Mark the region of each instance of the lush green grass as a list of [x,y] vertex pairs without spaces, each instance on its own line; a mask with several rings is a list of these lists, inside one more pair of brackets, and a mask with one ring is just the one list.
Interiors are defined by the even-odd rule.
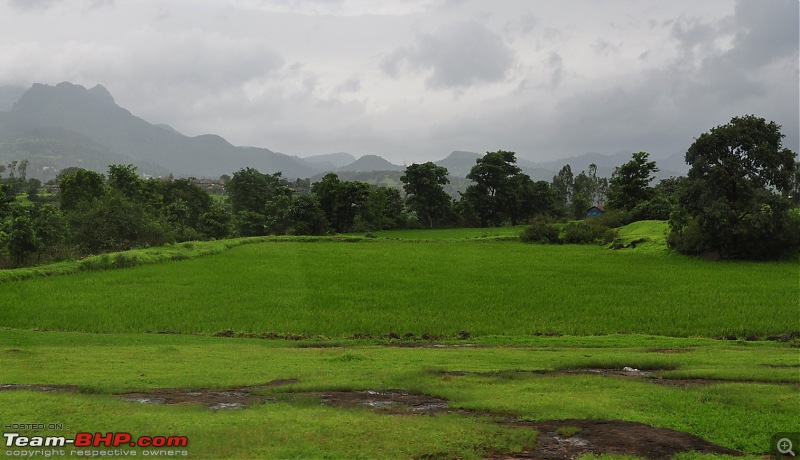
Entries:
[[[716,443],[760,456],[769,450],[768,440],[775,432],[800,431],[796,416],[800,400],[799,350],[786,343],[715,340],[703,337],[777,334],[800,329],[800,263],[717,263],[664,254],[662,222],[645,222],[622,229],[620,241],[649,240],[633,249],[614,251],[595,246],[541,246],[515,242],[519,229],[474,229],[379,232],[378,238],[262,238],[186,244],[101,256],[49,267],[0,272],[0,383],[78,384],[81,393],[0,391],[0,421],[64,423],[67,431],[34,433],[72,436],[77,431],[188,436],[192,458],[479,458],[534,446],[536,431],[499,425],[488,415],[501,414],[529,421],[576,418],[623,419],[689,432]],[[386,416],[361,408],[345,409],[322,406],[318,397],[291,395],[304,391],[398,389],[447,398],[451,407],[472,410],[485,415]],[[159,388],[226,388],[260,384],[277,379],[298,379],[298,383],[262,390],[273,401],[238,411],[212,411],[199,405],[144,405],[116,399],[111,393]],[[667,386],[625,376],[567,372],[587,368],[620,369],[627,366],[647,370],[662,378],[716,380]],[[264,340],[207,336],[223,330],[304,334],[305,340]],[[438,341],[453,347],[390,347],[386,343],[411,342],[426,334],[449,336]],[[390,332],[415,334],[412,340],[380,338]],[[146,334],[142,331],[177,331],[185,334]],[[353,334],[370,334],[374,339],[352,340]],[[34,332],[29,329],[105,332]],[[469,339],[457,338],[459,331],[469,331]],[[572,335],[548,338],[547,333]]]
[[[631,336],[615,337],[622,346],[609,349],[610,337],[583,338],[577,347],[571,338],[537,338],[537,347],[415,348],[364,346],[325,348],[287,347],[285,342],[172,335],[48,333],[0,330],[0,366],[3,370],[3,383],[78,384],[82,393],[0,392],[0,420],[65,423],[74,431],[128,431],[135,435],[188,435],[191,455],[198,458],[407,458],[435,453],[445,457],[477,458],[492,450],[516,450],[534,444],[534,432],[502,428],[487,419],[455,415],[407,417],[376,415],[364,409],[337,409],[320,406],[317,399],[282,396],[287,392],[318,390],[377,390],[400,389],[447,398],[451,407],[512,416],[531,421],[574,418],[625,419],[689,432],[717,443],[754,454],[765,454],[769,437],[777,431],[797,431],[796,409],[800,401],[797,367],[797,349],[771,342],[733,343],[709,340]],[[200,406],[150,406],[116,400],[109,393],[167,387],[225,388],[291,378],[300,379],[297,384],[265,390],[279,401],[239,411],[214,412]],[[624,365],[645,368],[672,368],[674,372],[729,380],[713,384],[661,385],[630,377],[534,372],[591,366],[620,368]],[[663,347],[683,349],[683,353],[661,353]],[[761,380],[765,383],[736,383],[740,379]],[[793,385],[766,383],[773,380],[791,381]]]
[[666,235],[668,231],[668,225],[666,221],[638,221],[620,228],[615,243],[620,243],[628,247],[633,243],[637,252],[647,252],[655,254],[667,254],[669,250],[666,243]]
[[69,275],[1,283],[0,294],[4,308],[0,326],[105,332],[135,332],[169,330],[191,333],[213,333],[223,330],[307,334],[344,338],[357,333],[379,336],[388,332],[454,335],[463,330],[474,336],[552,333],[587,335],[623,332],[678,336],[768,335],[799,330],[800,264],[712,262],[633,251],[615,251],[593,246],[547,246],[488,240],[443,240],[424,242],[371,240],[360,243],[304,242],[285,240],[237,247],[210,257],[100,272],[82,272]]

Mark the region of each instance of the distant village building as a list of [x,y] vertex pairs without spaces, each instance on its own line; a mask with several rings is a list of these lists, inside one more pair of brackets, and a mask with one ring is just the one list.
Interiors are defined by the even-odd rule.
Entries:
[[604,206],[600,205],[595,205],[597,206],[593,206],[587,210],[586,216],[589,217],[596,217],[600,216],[604,214],[606,210]]
[[192,184],[196,185],[205,190],[211,194],[225,194],[225,188],[224,184],[221,180],[217,179],[210,179],[206,178],[200,179],[192,178],[191,180]]

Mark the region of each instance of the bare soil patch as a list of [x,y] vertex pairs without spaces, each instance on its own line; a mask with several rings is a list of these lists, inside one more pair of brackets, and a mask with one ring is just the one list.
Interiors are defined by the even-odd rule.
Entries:
[[652,353],[671,354],[675,354],[688,353],[694,351],[693,349],[689,348],[667,348],[663,349],[652,349],[647,351]]
[[304,393],[321,396],[322,404],[339,407],[350,407],[365,406],[380,412],[422,414],[434,414],[450,412],[447,401],[443,399],[425,395],[413,394],[398,390],[376,391],[366,390],[368,391],[344,391]]
[[[128,401],[149,404],[163,404],[167,405],[182,404],[202,404],[213,410],[244,408],[253,404],[261,404],[271,399],[258,393],[258,391],[267,388],[298,383],[297,379],[282,379],[271,381],[262,385],[224,389],[186,388],[163,388],[140,392],[133,392],[117,394],[119,398]],[[80,387],[73,385],[42,385],[20,384],[0,384],[0,391],[27,390],[47,392],[52,391],[80,392]]]
[[[680,452],[693,451],[704,453],[738,455],[742,453],[709,442],[690,434],[628,421],[576,420],[529,422],[521,422],[509,416],[500,421],[503,425],[523,429],[534,429],[539,432],[536,446],[515,455],[493,454],[491,459],[572,459],[585,454],[609,454],[632,455],[652,459],[666,459]],[[477,416],[485,415],[497,418],[497,415],[450,408],[447,399],[395,390],[365,391],[340,391],[289,393],[293,394],[318,396],[322,404],[335,407],[365,407],[380,413],[414,415],[433,415],[447,413]],[[116,395],[123,400],[142,403],[173,405],[178,404],[202,404],[213,410],[236,409],[275,400],[258,393],[263,389],[296,383],[297,379],[282,379],[268,382],[262,385],[221,389],[189,388],[169,388],[120,394]],[[0,384],[0,391],[26,390],[79,392],[79,386],[69,385]]]
[[[499,456],[494,458],[515,459],[573,459],[586,454],[606,454],[631,455],[651,459],[667,459],[681,452],[690,451],[713,454],[742,455],[740,452],[717,445],[690,434],[669,429],[652,427],[641,423],[625,421],[579,420],[565,420],[561,421],[546,421],[534,423],[521,422],[511,423],[510,426],[524,426],[536,429],[539,433],[536,448],[511,456]],[[570,436],[563,434],[576,432]]]
[[124,400],[142,403],[171,405],[176,404],[202,404],[213,410],[226,409],[239,409],[273,400],[274,399],[258,394],[258,390],[267,388],[298,383],[297,379],[281,379],[268,382],[263,385],[225,389],[183,388],[175,388],[157,389],[144,392],[137,392],[118,394],[117,396]]
[[25,390],[46,392],[55,391],[60,391],[79,392],[80,390],[78,386],[74,385],[49,385],[27,384],[0,384],[0,391],[4,391]]
[[[652,427],[641,423],[624,421],[576,420],[529,422],[516,421],[509,417],[502,425],[525,429],[536,429],[539,433],[536,447],[515,455],[500,455],[489,457],[499,459],[572,459],[585,454],[609,454],[632,455],[652,459],[667,459],[680,452],[691,451],[716,454],[741,455],[738,451],[722,447],[690,434],[669,429]],[[322,404],[340,407],[368,407],[378,412],[397,414],[426,414],[457,413],[473,415],[489,415],[449,408],[446,400],[426,395],[412,394],[398,390],[383,391],[322,392],[306,393],[320,396]],[[575,433],[570,436],[563,433]]]
[[493,372],[447,371],[433,371],[437,374],[451,376],[462,376],[473,375],[492,378],[514,378],[515,376],[534,375],[546,376],[551,375],[593,375],[619,377],[634,379],[650,383],[682,387],[686,386],[731,383],[763,384],[776,385],[800,385],[800,380],[768,380],[737,379],[691,378],[672,378],[659,376],[658,372],[671,370],[673,369],[643,370],[632,368],[615,369],[607,368],[578,368],[576,369],[539,370],[524,370]]

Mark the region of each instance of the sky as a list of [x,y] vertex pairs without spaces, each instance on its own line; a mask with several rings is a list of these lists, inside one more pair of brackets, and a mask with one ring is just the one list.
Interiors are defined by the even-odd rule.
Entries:
[[310,0],[0,0],[0,85],[55,84],[64,80],[90,87],[102,83],[121,106],[152,123],[165,123],[187,135],[219,134],[235,145],[252,145],[301,157],[343,151],[356,155],[378,154],[397,164],[442,159],[454,150],[481,152],[510,149],[526,160],[545,161],[592,152],[604,154],[645,151],[657,158],[685,152],[697,136],[738,116],[753,114],[783,125],[784,146],[799,152],[800,101],[798,56],[800,14],[797,0]]

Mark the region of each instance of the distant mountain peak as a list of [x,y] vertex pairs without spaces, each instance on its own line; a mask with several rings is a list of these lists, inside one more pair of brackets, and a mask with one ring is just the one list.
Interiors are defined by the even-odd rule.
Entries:
[[382,157],[375,155],[364,155],[357,160],[345,166],[338,168],[338,171],[363,172],[364,171],[397,171],[406,169],[403,166],[395,165]]
[[92,88],[88,90],[88,93],[97,98],[111,104],[116,104],[114,99],[108,89],[101,85],[97,84]]

